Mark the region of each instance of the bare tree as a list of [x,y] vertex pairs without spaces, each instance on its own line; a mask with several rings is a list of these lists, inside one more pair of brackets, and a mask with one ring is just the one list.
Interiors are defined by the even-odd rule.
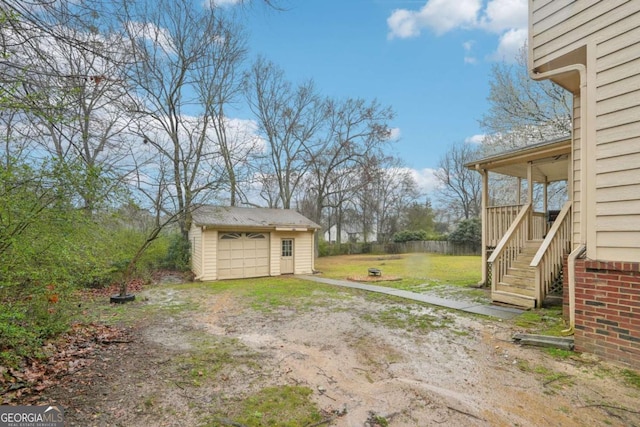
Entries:
[[295,193],[310,165],[308,154],[316,151],[317,133],[325,117],[322,101],[316,92],[313,82],[308,81],[296,87],[285,78],[284,72],[273,63],[262,58],[258,58],[247,75],[245,85],[247,97],[250,107],[257,119],[261,136],[267,141],[268,151],[263,169],[260,175],[268,179],[276,178],[278,186],[278,196],[283,208],[289,209]]
[[417,199],[419,195],[416,182],[409,169],[403,168],[399,159],[392,157],[386,157],[380,161],[375,169],[368,170],[363,178],[367,184],[364,190],[359,193],[359,209],[363,210],[361,217],[365,227],[374,226],[378,242],[389,242],[396,232],[400,231],[401,222],[407,207]]
[[454,213],[458,219],[467,219],[479,216],[481,208],[481,176],[476,172],[468,169],[463,165],[479,157],[479,153],[478,148],[468,143],[453,144],[440,160],[438,168],[434,173],[441,185],[437,191],[441,197],[441,200],[449,207],[449,211]]
[[572,98],[569,92],[549,81],[534,81],[527,75],[526,46],[520,51],[516,64],[498,63],[493,67],[490,82],[489,109],[479,122],[487,132],[483,146],[484,154],[491,154],[500,151],[571,134]]
[[239,100],[242,90],[242,74],[240,69],[246,54],[245,38],[240,28],[230,23],[225,27],[220,28],[215,50],[210,55],[203,58],[203,62],[209,62],[196,70],[199,74],[196,83],[196,88],[198,95],[201,99],[201,103],[208,106],[213,134],[224,166],[225,176],[225,182],[228,186],[230,205],[235,207],[238,203],[241,192],[241,185],[242,175],[248,163],[248,159],[256,151],[257,141],[247,132],[254,129],[242,129],[243,122],[237,120],[233,121],[224,113]]
[[[547,80],[543,81],[533,81],[527,71],[526,46],[521,50],[516,64],[501,63],[494,66],[490,82],[489,109],[479,122],[487,132],[481,147],[481,155],[486,156],[540,142],[556,138],[567,137],[571,134],[572,96],[569,92]],[[520,201],[508,200],[513,191],[508,191],[516,186],[518,181],[514,178],[493,174],[491,184],[493,203],[520,203]],[[566,199],[566,183],[559,182],[550,184],[548,191],[548,203],[552,206],[561,207]],[[539,191],[534,191],[535,198],[539,200],[542,196]]]
[[334,200],[329,204],[336,209],[341,210],[340,205],[350,194],[362,187],[362,182],[355,178],[357,174],[353,172],[373,166],[382,157],[385,145],[389,142],[390,132],[388,122],[393,119],[394,114],[390,107],[383,107],[376,101],[349,98],[343,101],[326,100],[324,108],[326,116],[323,138],[307,152],[309,174],[311,182],[309,186],[315,198],[315,210],[312,217],[317,223],[321,221],[323,209],[328,206],[329,199]]
[[124,0],[122,9],[121,23],[130,44],[131,61],[129,65],[127,79],[136,89],[135,98],[139,105],[137,111],[143,124],[139,130],[142,139],[156,148],[159,155],[165,157],[171,165],[172,185],[166,189],[172,192],[175,212],[180,212],[178,221],[182,234],[186,236],[191,224],[191,210],[195,203],[212,199],[224,186],[224,166],[220,165],[219,140],[210,136],[215,133],[214,120],[224,124],[224,110],[215,101],[227,101],[233,92],[227,85],[244,50],[239,29],[231,24],[217,8],[204,8],[189,0],[161,0],[152,4]]
[[[4,54],[0,77],[9,84],[5,89],[2,105],[5,109],[21,116],[22,122],[13,139],[14,143],[38,142],[41,158],[44,151],[57,161],[61,179],[60,184],[74,189],[75,204],[92,213],[99,203],[113,198],[121,184],[120,180],[131,164],[125,161],[129,148],[127,133],[132,117],[123,101],[128,91],[121,78],[120,62],[123,58],[122,42],[116,37],[103,35],[92,32],[89,24],[91,20],[83,15],[92,4],[82,5],[67,4],[63,1],[56,4],[39,5],[32,11],[13,3],[7,6],[16,14],[19,9],[23,14],[6,18],[10,25],[2,30]],[[44,23],[56,24],[56,30],[43,28]],[[70,8],[65,15],[64,7]]]

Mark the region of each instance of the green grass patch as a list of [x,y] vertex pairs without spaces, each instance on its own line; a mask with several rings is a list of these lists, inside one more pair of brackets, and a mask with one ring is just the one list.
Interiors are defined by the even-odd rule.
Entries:
[[240,281],[224,281],[208,283],[206,285],[210,291],[216,292],[225,291],[232,291],[253,309],[267,313],[284,307],[296,310],[306,310],[313,306],[330,304],[331,299],[340,299],[345,297],[342,289],[333,286],[316,283],[291,277],[268,277],[264,278],[248,279]]
[[345,279],[349,277],[366,276],[368,268],[374,267],[382,270],[382,277],[393,277],[401,279],[394,281],[383,281],[381,285],[407,290],[424,290],[426,285],[451,285],[463,287],[477,284],[481,277],[481,256],[452,256],[428,253],[412,253],[397,255],[349,255],[322,257],[316,260],[315,267],[322,272],[325,277],[340,279]]
[[291,386],[277,386],[265,388],[240,402],[229,413],[217,415],[205,426],[210,427],[219,427],[231,425],[244,425],[250,427],[296,427],[310,425],[319,422],[322,418],[319,410],[311,399],[312,391],[309,387]]
[[517,366],[523,372],[533,373],[538,375],[541,379],[542,383],[547,389],[547,394],[554,394],[556,390],[575,385],[574,377],[566,374],[556,372],[546,366],[540,365],[532,366],[525,360],[519,360]]
[[638,372],[628,369],[622,369],[621,374],[627,384],[638,389],[640,389],[640,375]]
[[572,351],[563,349],[555,348],[548,348],[544,351],[555,358],[565,360],[570,358],[574,356],[576,354]]
[[445,317],[440,317],[420,312],[414,308],[403,306],[397,306],[378,311],[374,313],[368,313],[361,316],[364,320],[394,329],[400,329],[410,331],[416,331],[425,332],[444,327],[450,324],[452,321]]
[[527,311],[523,313],[514,319],[514,323],[518,326],[527,329],[528,332],[544,335],[555,336],[563,336],[562,331],[566,329],[566,325],[562,317],[562,307],[553,307]]
[[174,360],[178,370],[182,375],[182,380],[198,387],[211,380],[215,380],[225,371],[236,371],[244,367],[255,369],[259,369],[258,355],[235,338],[220,338],[196,331],[191,334],[189,341],[193,345],[193,349],[184,352]]

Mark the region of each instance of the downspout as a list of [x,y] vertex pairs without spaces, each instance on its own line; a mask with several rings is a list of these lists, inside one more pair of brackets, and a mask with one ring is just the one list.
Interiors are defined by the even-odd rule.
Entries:
[[575,64],[563,67],[550,71],[538,73],[533,70],[533,61],[531,55],[529,55],[529,64],[528,69],[530,78],[537,81],[549,78],[555,76],[572,72],[578,72],[580,81],[580,168],[581,172],[580,189],[581,204],[580,217],[580,241],[577,246],[570,254],[568,258],[568,266],[569,308],[570,322],[569,329],[562,332],[568,335],[573,334],[575,325],[575,260],[586,251],[586,238],[587,226],[586,221],[587,191],[586,159],[587,145],[587,127],[586,123],[587,111],[587,91],[586,66],[583,64]]
[[581,244],[569,254],[567,263],[568,273],[569,297],[569,311],[570,309],[569,318],[569,328],[560,332],[564,335],[571,335],[574,333],[575,323],[575,262],[586,250],[586,245]]

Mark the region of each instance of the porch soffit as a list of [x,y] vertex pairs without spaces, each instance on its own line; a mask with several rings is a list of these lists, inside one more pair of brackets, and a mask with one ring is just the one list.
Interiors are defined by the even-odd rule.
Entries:
[[527,178],[527,165],[530,161],[533,166],[532,170],[533,178],[536,182],[550,182],[567,180],[571,153],[571,138],[563,138],[527,146],[467,163],[465,167],[475,170],[483,170],[514,177]]

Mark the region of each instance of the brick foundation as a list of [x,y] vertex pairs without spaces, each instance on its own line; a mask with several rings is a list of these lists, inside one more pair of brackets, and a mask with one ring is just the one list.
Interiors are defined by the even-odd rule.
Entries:
[[[576,263],[575,280],[576,284],[575,329],[575,346],[577,351],[592,353],[606,359],[627,364],[640,370],[640,263],[595,261],[587,259],[577,259]],[[564,274],[563,311],[567,319],[569,314],[568,285],[568,274]],[[564,271],[568,271],[566,258]]]

